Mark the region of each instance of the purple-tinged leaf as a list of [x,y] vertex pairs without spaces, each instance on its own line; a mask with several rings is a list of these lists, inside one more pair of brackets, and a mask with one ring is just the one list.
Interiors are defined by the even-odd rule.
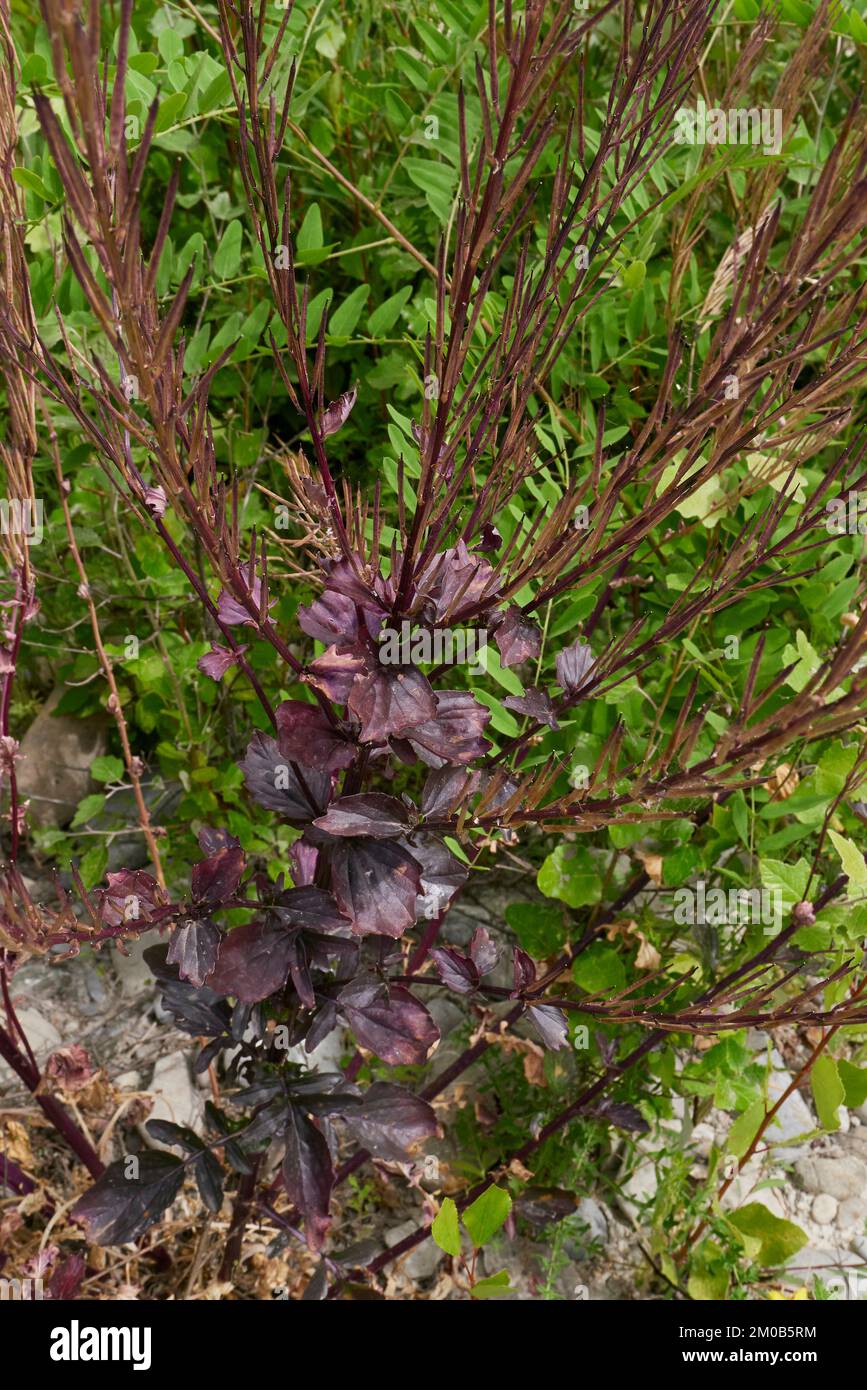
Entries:
[[127,1176],[128,1165],[124,1159],[112,1163],[97,1181],[75,1204],[70,1213],[73,1219],[84,1225],[90,1242],[101,1246],[122,1245],[135,1241],[157,1220],[176,1198],[183,1184],[185,1169],[182,1160],[168,1153],[148,1151],[137,1155],[137,1177]]
[[292,865],[291,873],[294,884],[298,887],[312,885],[314,882],[319,852],[318,848],[303,837],[294,842],[290,848],[289,855]]
[[510,607],[494,634],[503,667],[510,667],[527,660],[536,660],[540,656],[542,636],[541,630],[516,607]]
[[342,992],[338,999],[338,1006],[359,1043],[390,1065],[417,1065],[426,1061],[429,1050],[439,1039],[439,1030],[425,1007],[401,986],[392,986],[389,994],[365,1002],[365,996],[351,990]]
[[[259,621],[242,602],[238,600],[227,590],[223,590],[218,598],[217,613],[219,620],[226,626],[245,625],[254,627],[258,626]],[[252,606],[257,615],[261,607],[262,597],[262,581],[258,577],[253,580],[252,588],[246,585],[246,581],[242,581],[252,601]],[[269,611],[276,603],[277,599],[270,599],[268,605]]]
[[428,775],[422,792],[421,803],[421,811],[424,816],[431,819],[450,816],[458,807],[463,805],[478,789],[479,773],[459,766],[448,765],[432,770]]
[[302,1004],[309,1009],[315,1008],[315,996],[308,957],[303,936],[300,931],[291,934],[288,943],[289,976]]
[[201,987],[216,965],[221,941],[221,934],[215,924],[207,918],[187,918],[180,921],[176,927],[170,941],[166,958],[169,963],[177,965],[180,977],[197,987]]
[[48,1297],[54,1301],[70,1301],[75,1300],[85,1276],[87,1267],[84,1258],[77,1253],[69,1256],[56,1268],[51,1276],[48,1286]]
[[233,897],[237,890],[245,865],[245,853],[240,847],[221,849],[193,866],[191,878],[192,895],[194,902],[212,904],[221,903]]
[[206,981],[207,987],[219,995],[234,997],[246,1004],[256,1003],[281,989],[289,971],[291,934],[272,924],[255,921],[234,928],[223,936],[215,969]]
[[469,949],[470,956],[480,976],[484,976],[490,973],[496,966],[499,954],[498,948],[484,927],[478,927],[474,933]]
[[281,923],[290,927],[299,927],[327,934],[337,933],[348,929],[349,923],[346,917],[340,912],[333,896],[324,890],[311,885],[295,887],[282,893],[274,910]]
[[160,518],[165,514],[167,503],[167,498],[162,485],[147,486],[144,497],[144,505],[151,515]]
[[355,759],[356,747],[342,732],[331,723],[326,714],[319,706],[299,701],[288,700],[282,703],[276,711],[279,750],[288,760],[307,766],[322,774],[348,768]]
[[410,853],[394,842],[363,838],[345,841],[334,848],[332,859],[332,880],[335,896],[341,909],[351,919],[355,935],[381,934],[397,938],[415,921],[416,899],[420,890],[421,872],[419,864]]
[[325,562],[327,577],[325,586],[327,591],[339,593],[363,609],[383,613],[388,605],[384,600],[384,595],[377,592],[377,587],[381,588],[376,576],[371,583],[361,576],[356,568],[345,558]]
[[528,1008],[528,1018],[534,1026],[543,1044],[551,1050],[559,1050],[566,1042],[568,1035],[568,1024],[564,1012],[556,1006],[541,1004]]
[[437,701],[429,682],[421,672],[414,668],[387,668],[378,666],[354,683],[347,701],[349,713],[361,723],[360,739],[365,742],[384,743],[391,735],[398,736],[436,716]]
[[603,1100],[594,1109],[593,1113],[619,1128],[629,1132],[639,1134],[649,1132],[649,1125],[636,1107],[628,1103]]
[[489,751],[491,744],[482,734],[492,714],[468,692],[458,691],[445,691],[437,694],[436,716],[408,730],[406,737],[420,758],[431,767],[440,768],[446,764],[466,764]]
[[339,798],[330,805],[326,814],[314,820],[315,825],[333,835],[340,836],[368,835],[377,839],[391,839],[400,837],[407,829],[410,823],[407,808],[397,799],[381,793],[367,793]]
[[229,669],[237,664],[239,657],[248,650],[246,645],[240,645],[234,650],[212,641],[211,650],[198,659],[197,668],[203,673],[215,681],[220,681]]
[[488,554],[497,552],[502,544],[502,537],[496,527],[490,523],[484,523],[481,528],[480,539],[473,545],[473,551]]
[[354,387],[343,393],[326,407],[319,422],[319,427],[322,437],[326,438],[338,432],[346,422],[356,402],[358,388]]
[[528,716],[535,722],[547,724],[553,731],[559,728],[552,702],[546,691],[536,687],[528,687],[521,696],[507,696],[503,702],[506,708]]
[[530,955],[519,947],[515,947],[513,957],[514,983],[513,998],[517,996],[534,982],[536,978],[536,966]]
[[356,645],[342,647],[335,645],[310,663],[307,669],[310,682],[336,704],[345,705],[356,680],[362,679],[370,670],[370,659],[364,649]]
[[290,820],[307,821],[313,814],[320,814],[327,806],[331,789],[331,776],[302,766],[300,770],[314,803],[312,807],[293,769],[273,738],[257,732],[250,741],[244,759],[239,762],[249,793],[258,804],[278,812]]
[[327,590],[307,607],[301,606],[297,609],[298,624],[306,634],[328,645],[354,643],[358,636],[357,612],[354,602],[343,594]]
[[209,856],[215,854],[218,850],[226,848],[238,848],[241,842],[224,828],[214,828],[204,825],[199,831],[197,837],[199,846],[203,853]]
[[557,680],[562,689],[570,694],[576,694],[587,682],[595,665],[590,645],[578,638],[574,643],[557,653],[556,663]]
[[153,877],[143,870],[124,869],[106,875],[108,888],[97,890],[94,896],[97,902],[100,919],[109,926],[116,927],[124,923],[149,923],[157,909],[167,903],[167,896]]
[[454,895],[466,880],[469,870],[447,847],[440,838],[427,832],[417,832],[409,849],[421,867],[420,895],[416,907],[416,917],[431,920],[445,910]]
[[475,991],[479,983],[479,972],[473,961],[450,946],[442,948],[432,948],[429,953],[434,961],[438,973],[443,984],[453,991],[460,994],[469,994]]
[[439,1134],[439,1127],[434,1112],[427,1102],[405,1090],[387,1082],[375,1082],[364,1094],[358,1107],[349,1109],[343,1118],[356,1141],[380,1158],[399,1162],[408,1157],[411,1150],[422,1140]]
[[290,1201],[303,1215],[307,1246],[314,1253],[321,1248],[330,1225],[329,1208],[334,1176],[328,1145],[324,1136],[311,1120],[295,1107],[291,1107],[288,1113],[283,1137],[285,1146],[282,1171],[285,1188]]
[[495,599],[500,584],[489,561],[470,553],[462,539],[456,547],[444,551],[434,558],[417,580],[417,589],[427,602],[432,603],[437,620],[445,620],[464,609],[473,609]]

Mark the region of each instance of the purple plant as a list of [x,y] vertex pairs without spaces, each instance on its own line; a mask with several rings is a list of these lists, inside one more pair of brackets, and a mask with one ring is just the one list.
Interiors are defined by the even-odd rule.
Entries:
[[[483,131],[472,153],[460,93],[461,190],[452,238],[436,257],[436,322],[425,343],[424,375],[436,383],[413,426],[421,461],[414,508],[405,503],[402,470],[391,540],[379,485],[368,499],[336,480],[326,444],[349,420],[357,397],[352,386],[330,402],[325,391],[327,316],[308,345],[308,291],[294,267],[290,183],[280,158],[290,121],[291,79],[277,100],[272,78],[289,10],[270,49],[262,48],[264,7],[220,0],[220,31],[239,124],[238,159],[281,333],[270,334],[276,367],[311,441],[293,462],[293,519],[316,564],[318,593],[297,615],[301,635],[326,645],[318,657],[277,626],[266,539],[256,536],[243,554],[236,520],[239,478],[226,483],[215,466],[208,388],[232,347],[184,394],[183,325],[190,275],[165,313],[154,286],[179,181],[176,173],[152,247],[142,246],[140,192],[156,121],[156,103],[136,151],[127,150],[124,117],[131,0],[122,1],[114,83],[103,78],[98,4],[85,22],[61,0],[42,0],[68,129],[42,94],[34,96],[42,131],[66,191],[64,250],[120,368],[51,351],[21,317],[5,311],[0,332],[22,361],[21,390],[38,389],[73,415],[140,521],[158,533],[219,636],[199,667],[214,682],[238,666],[263,706],[271,732],[253,731],[240,764],[250,799],[298,831],[282,880],[270,882],[222,827],[205,829],[182,902],[145,871],[121,871],[84,901],[83,923],[62,903],[58,914],[32,917],[13,864],[4,979],[23,950],[170,932],[146,954],[174,1022],[203,1043],[196,1070],[229,1053],[231,1112],[209,1105],[210,1138],[160,1121],[152,1135],[181,1153],[146,1153],[133,1179],[114,1163],[74,1208],[94,1242],[135,1241],[173,1201],[188,1173],[213,1212],[230,1186],[235,1212],[224,1267],[230,1269],[254,1206],[289,1228],[300,1217],[309,1249],[320,1251],[329,1231],[332,1189],[370,1155],[398,1163],[439,1128],[431,1101],[489,1045],[482,1038],[419,1094],[385,1080],[359,1087],[357,1060],[345,1075],[314,1073],[286,1056],[295,1047],[309,1054],[340,1022],[385,1065],[424,1065],[439,1036],[419,990],[440,984],[470,1001],[508,1005],[507,1027],[525,1018],[550,1050],[564,1045],[570,1010],[648,1028],[644,1042],[610,1066],[515,1155],[521,1161],[581,1112],[635,1130],[637,1112],[605,1095],[664,1035],[808,1018],[833,1024],[866,1018],[858,998],[821,1010],[812,990],[781,1007],[770,1002],[769,971],[799,926],[803,912],[753,959],[688,1004],[664,1007],[682,980],[652,993],[560,998],[553,985],[601,929],[591,921],[578,945],[543,973],[516,948],[511,988],[490,985],[497,951],[481,931],[465,953],[435,944],[451,902],[489,846],[529,829],[591,831],[610,824],[690,816],[700,823],[733,791],[756,784],[755,766],[797,739],[853,728],[867,713],[867,612],[799,693],[766,711],[786,672],[758,690],[761,643],[738,712],[710,753],[694,754],[705,723],[693,685],[670,739],[658,740],[640,765],[629,760],[621,722],[580,791],[569,786],[562,761],[524,766],[533,741],[583,703],[617,689],[656,649],[765,583],[777,557],[809,552],[832,490],[864,481],[863,447],[842,452],[785,533],[786,487],[755,515],[734,548],[716,551],[653,628],[642,618],[605,650],[597,628],[630,559],[645,539],[776,420],[828,409],[864,381],[862,306],[845,322],[827,289],[831,271],[863,254],[867,205],[833,187],[833,171],[855,159],[848,125],[785,264],[769,267],[778,210],[771,211],[734,274],[733,298],[701,376],[677,402],[671,386],[684,369],[684,342],[674,332],[657,399],[623,454],[610,461],[601,410],[591,473],[503,544],[495,520],[536,469],[532,402],[545,388],[569,335],[610,283],[614,258],[627,233],[616,214],[668,141],[674,112],[692,82],[712,4],[650,4],[636,41],[627,4],[618,72],[596,154],[584,148],[582,100],[563,134],[541,261],[532,254],[539,213],[535,182],[546,145],[560,125],[549,94],[613,3],[578,21],[572,4],[529,2],[519,20],[490,8],[487,69],[477,72]],[[492,747],[489,709],[445,671],[383,661],[382,635],[406,622],[426,634],[457,626],[492,634],[504,668],[542,662],[538,676],[505,704],[527,719],[522,732]],[[542,675],[544,606],[598,573],[606,577],[598,605]],[[252,636],[270,643],[303,697],[272,705],[246,656]],[[196,538],[211,575],[206,583],[163,519],[168,504]],[[26,584],[21,579],[1,676],[6,714]],[[8,1032],[0,1031],[0,1052],[35,1091],[41,1078]],[[636,480],[653,485],[644,511],[624,519],[618,500]],[[798,367],[829,338],[838,346],[801,386]],[[489,322],[488,292],[508,279],[501,320]],[[424,1229],[368,1266],[374,1272],[425,1235]],[[282,1154],[278,1179],[262,1172],[267,1149]],[[147,454],[150,482],[132,462],[131,441]],[[640,874],[610,911],[621,909],[648,881]],[[721,384],[738,367],[740,396],[726,399]],[[342,1168],[335,1162],[344,1137],[359,1147]],[[77,1130],[53,1115],[87,1163]],[[576,268],[574,247],[588,247],[591,270]],[[130,401],[122,382],[135,377],[141,398]],[[571,524],[588,504],[592,525]],[[280,1187],[293,1210],[275,1209]]]

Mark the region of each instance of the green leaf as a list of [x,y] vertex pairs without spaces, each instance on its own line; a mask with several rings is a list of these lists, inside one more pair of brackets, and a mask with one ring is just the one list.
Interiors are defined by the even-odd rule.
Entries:
[[477,1282],[470,1291],[473,1299],[485,1299],[499,1297],[504,1293],[510,1291],[510,1278],[508,1270],[502,1270],[496,1274],[485,1278]]
[[766,1266],[779,1266],[808,1244],[808,1237],[800,1227],[775,1215],[760,1202],[746,1204],[731,1215],[729,1220],[738,1231],[756,1244],[756,1257],[759,1264]]
[[811,1070],[811,1089],[820,1123],[825,1130],[832,1131],[838,1129],[840,1125],[838,1109],[845,1099],[845,1088],[838,1072],[837,1064],[833,1058],[823,1053],[816,1060]]
[[463,1223],[477,1249],[485,1245],[500,1228],[509,1216],[512,1205],[511,1197],[507,1191],[492,1185],[463,1212]]
[[588,852],[582,847],[572,844],[560,844],[544,861],[537,875],[537,885],[545,896],[559,899],[572,908],[576,908],[598,902],[601,896],[601,884],[598,871]]
[[122,778],[125,770],[123,761],[117,757],[106,755],[95,758],[90,767],[90,774],[93,779],[100,782],[116,782]]
[[102,794],[96,793],[84,797],[79,804],[70,826],[73,829],[85,824],[104,809],[106,797]]
[[578,956],[573,965],[572,972],[573,978],[586,992],[593,993],[618,989],[624,985],[626,980],[625,965],[615,948],[602,942],[595,942]]
[[401,310],[411,297],[413,289],[412,284],[403,287],[371,312],[368,321],[368,332],[370,337],[379,337],[387,335],[393,328],[398,319]]
[[101,881],[106,871],[108,864],[108,854],[107,847],[101,842],[88,850],[81,860],[79,866],[79,871],[84,887],[88,891]]
[[831,829],[829,835],[841,860],[843,871],[848,877],[850,885],[854,887],[863,887],[867,882],[867,864],[862,853],[851,840]]
[[698,1301],[725,1301],[728,1290],[730,1276],[723,1259],[720,1247],[714,1240],[705,1240],[691,1258],[687,1289],[691,1297]]
[[646,274],[646,266],[643,260],[635,260],[621,272],[621,280],[624,288],[633,292],[641,289],[644,283]]
[[755,1102],[743,1113],[736,1118],[732,1124],[726,1139],[726,1149],[735,1157],[739,1159],[747,1152],[766,1116],[766,1109],[764,1100],[760,1099]]
[[12,171],[12,178],[20,186],[36,194],[46,202],[52,202],[52,196],[41,178],[32,170],[22,166],[16,166]]
[[810,876],[810,865],[806,859],[802,858],[793,865],[770,859],[761,859],[760,864],[760,879],[765,888],[780,890],[783,910],[788,910],[804,900]]
[[535,903],[516,903],[508,906],[505,913],[506,921],[515,933],[521,948],[537,959],[543,959],[561,950],[568,938],[568,930],[564,922],[562,909]]
[[213,263],[213,274],[220,279],[230,279],[236,275],[239,267],[242,242],[242,222],[237,220],[229,223],[221,239],[214,256]]
[[455,1257],[459,1256],[461,1252],[461,1242],[459,1228],[457,1208],[454,1201],[450,1198],[444,1198],[439,1211],[433,1221],[431,1228],[431,1235],[435,1242],[445,1253]]
[[340,305],[329,319],[328,326],[328,338],[350,337],[355,330],[369,296],[370,291],[368,284],[362,284],[357,287]]
[[860,1068],[843,1059],[839,1059],[836,1064],[840,1080],[844,1088],[844,1104],[849,1108],[858,1108],[867,1101],[867,1068]]
[[308,208],[296,238],[297,260],[302,264],[314,263],[320,257],[316,254],[322,251],[324,243],[321,213],[318,203],[313,202]]

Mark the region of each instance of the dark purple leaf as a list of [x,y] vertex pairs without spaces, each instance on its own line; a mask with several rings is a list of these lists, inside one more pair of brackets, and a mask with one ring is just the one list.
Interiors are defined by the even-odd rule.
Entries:
[[118,926],[125,922],[150,922],[155,911],[168,901],[167,896],[153,877],[143,870],[123,869],[106,875],[108,888],[97,890],[94,896],[98,904],[99,916],[109,926]]
[[534,982],[536,977],[536,966],[531,957],[519,947],[515,947],[513,957],[514,979],[514,995],[516,996]]
[[562,1010],[552,1005],[539,1004],[528,1008],[528,1016],[545,1046],[552,1050],[559,1050],[566,1042],[568,1034],[568,1026],[566,1017]]
[[327,561],[324,566],[327,573],[326,590],[339,593],[363,609],[383,613],[393,595],[387,597],[378,576],[370,583],[359,574],[360,562],[357,567],[344,558],[336,560]]
[[595,1107],[594,1113],[617,1127],[626,1131],[639,1134],[649,1132],[649,1125],[635,1106],[627,1103],[604,1100]]
[[561,687],[570,694],[576,693],[588,680],[595,665],[590,646],[579,638],[574,643],[558,652],[556,658],[557,680]]
[[503,667],[511,667],[529,659],[536,660],[540,656],[542,636],[541,630],[516,607],[510,607],[494,634]]
[[547,724],[552,730],[557,730],[559,726],[555,714],[554,707],[547,692],[537,687],[528,687],[521,696],[507,696],[503,702],[507,708],[528,716],[535,722]]
[[170,963],[178,966],[180,978],[200,988],[216,965],[221,939],[221,934],[215,924],[207,918],[189,918],[180,920],[175,929],[170,942],[166,959]]
[[203,853],[209,856],[215,854],[218,850],[226,848],[237,848],[241,842],[224,828],[215,828],[204,826],[199,830],[197,838],[199,846]]
[[360,1044],[391,1065],[416,1065],[425,1062],[430,1048],[439,1040],[439,1030],[425,1007],[401,986],[392,986],[388,997],[384,995],[366,1002],[351,991],[342,991],[338,1001],[338,1006]]
[[475,931],[469,947],[470,956],[480,976],[484,976],[491,972],[496,966],[499,954],[498,948],[484,927],[479,927]]
[[388,668],[378,666],[354,683],[347,701],[349,711],[361,724],[360,739],[365,742],[385,742],[390,735],[398,736],[436,716],[437,700],[427,678],[418,669]]
[[440,838],[427,832],[417,832],[409,849],[421,867],[420,897],[416,905],[416,916],[430,920],[442,913],[454,895],[466,880],[469,870],[447,847]]
[[289,855],[292,865],[291,872],[295,885],[299,887],[313,884],[319,852],[318,848],[302,837],[294,842],[290,848]]
[[326,438],[338,432],[346,422],[356,402],[358,388],[354,387],[343,393],[326,407],[319,423],[319,427],[322,437]]
[[183,1183],[185,1169],[182,1160],[168,1153],[149,1151],[135,1156],[135,1177],[126,1174],[134,1169],[125,1158],[111,1164],[97,1181],[75,1204],[70,1215],[86,1227],[89,1241],[99,1245],[123,1245],[134,1241],[157,1220],[176,1198]]
[[406,807],[397,799],[381,793],[369,793],[343,797],[331,803],[326,814],[314,820],[315,825],[333,835],[340,836],[367,835],[379,839],[397,838],[405,832],[409,824],[409,817]]
[[267,809],[277,811],[290,820],[309,820],[311,815],[321,813],[327,806],[331,788],[331,778],[326,774],[301,767],[301,773],[315,805],[313,809],[291,766],[273,738],[257,732],[250,741],[244,759],[239,762],[249,793],[256,802]]
[[430,766],[439,768],[446,764],[466,764],[489,751],[491,744],[483,736],[483,731],[491,717],[491,713],[468,692],[458,691],[446,691],[437,694],[437,709],[434,717],[408,731],[406,736],[421,759]]
[[211,1150],[203,1150],[199,1157],[191,1165],[203,1203],[208,1210],[213,1213],[219,1212],[223,1203],[223,1170],[219,1161]]
[[288,945],[289,976],[302,1004],[309,1009],[315,1008],[315,996],[305,943],[301,931],[290,935]]
[[459,994],[470,994],[478,987],[480,976],[475,963],[452,947],[443,948],[432,948],[429,953],[433,960],[441,980],[448,988]]
[[358,635],[357,614],[354,602],[342,594],[327,590],[308,607],[300,606],[297,613],[299,625],[305,633],[329,646],[335,643],[349,644],[356,642]]
[[400,1162],[409,1155],[410,1150],[422,1140],[438,1134],[438,1125],[434,1112],[427,1102],[405,1090],[388,1082],[375,1082],[365,1093],[358,1108],[349,1109],[345,1115],[345,1121],[355,1140],[380,1158]]
[[336,645],[331,647],[322,655],[310,663],[307,669],[312,684],[336,704],[346,704],[355,681],[365,676],[370,668],[370,659],[363,649],[355,645],[342,647]]
[[220,681],[229,669],[237,664],[239,658],[247,649],[247,645],[240,645],[235,649],[227,648],[213,641],[210,651],[198,659],[197,668],[214,681]]
[[[218,618],[225,626],[246,625],[256,627],[259,620],[257,616],[253,616],[248,608],[227,590],[223,590],[218,598],[217,609]],[[243,578],[241,582],[250,597],[253,610],[257,615],[261,607],[262,597],[262,581],[257,576],[254,580],[251,589]],[[277,600],[269,599],[268,609],[273,607]]]
[[349,925],[347,918],[340,912],[333,896],[324,890],[313,886],[300,886],[281,893],[274,913],[285,926],[300,927],[328,934],[346,930]]
[[421,798],[421,809],[424,816],[429,818],[447,817],[474,794],[478,787],[479,773],[459,766],[447,765],[433,770],[427,776]]
[[284,984],[289,970],[291,935],[283,929],[268,923],[257,921],[235,927],[223,937],[215,969],[207,980],[207,987],[222,996],[231,996],[246,1004],[256,1003],[279,990]]
[[456,547],[448,549],[436,556],[416,581],[418,591],[434,608],[437,620],[444,620],[465,609],[475,609],[487,601],[494,602],[499,585],[494,571],[488,561],[470,553],[462,539]]
[[420,890],[420,865],[410,853],[395,843],[364,837],[345,841],[335,847],[332,858],[332,885],[340,909],[352,920],[354,934],[358,935],[379,934],[397,938],[416,920],[416,899]]
[[239,847],[221,849],[193,866],[191,878],[192,894],[194,902],[212,904],[221,903],[233,897],[238,887],[245,865],[244,851]]
[[64,1259],[60,1265],[54,1270],[48,1285],[48,1295],[51,1300],[58,1301],[73,1301],[76,1297],[86,1273],[86,1262],[80,1254],[73,1254]]
[[323,1135],[301,1111],[292,1106],[287,1115],[284,1137],[285,1148],[282,1171],[287,1196],[303,1217],[308,1248],[315,1252],[321,1248],[330,1224],[329,1208],[334,1176],[328,1145]]
[[322,773],[348,768],[355,759],[356,746],[337,728],[332,724],[323,710],[317,705],[291,700],[282,703],[276,711],[279,750],[290,761],[304,765]]

